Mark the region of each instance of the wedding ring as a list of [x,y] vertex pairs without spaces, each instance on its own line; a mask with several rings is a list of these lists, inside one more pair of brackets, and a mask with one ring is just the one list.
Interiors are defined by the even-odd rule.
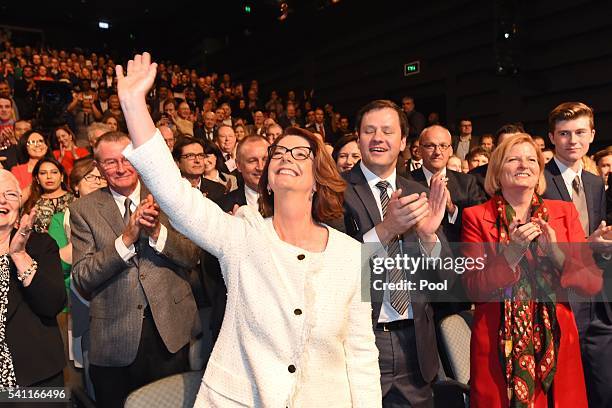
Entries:
[[20,231],[20,234],[25,237],[26,235],[27,237],[27,233],[22,231]]

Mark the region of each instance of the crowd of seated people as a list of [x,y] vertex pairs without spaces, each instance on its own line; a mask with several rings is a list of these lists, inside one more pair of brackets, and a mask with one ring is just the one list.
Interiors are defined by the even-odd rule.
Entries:
[[[272,217],[274,194],[266,184],[271,161],[300,162],[317,153],[316,169],[342,185],[344,216],[324,219],[326,224],[362,242],[379,242],[390,248],[398,243],[425,256],[461,256],[450,242],[507,243],[509,250],[490,259],[485,272],[496,276],[494,281],[473,270],[449,280],[458,302],[433,302],[427,298],[403,299],[401,308],[387,291],[378,303],[372,298],[374,337],[380,369],[382,406],[433,406],[432,387],[438,372],[437,325],[448,315],[466,312],[474,316],[471,356],[471,399],[473,406],[611,406],[612,304],[606,296],[606,271],[612,251],[612,178],[612,147],[589,153],[595,134],[594,110],[580,102],[566,102],[550,109],[547,137],[530,135],[521,123],[502,124],[479,137],[473,133],[472,119],[460,118],[455,136],[440,122],[439,115],[418,113],[413,96],[397,101],[365,101],[358,115],[337,113],[330,102],[317,100],[315,91],[280,93],[281,83],[265,99],[256,79],[244,84],[227,74],[205,73],[169,62],[159,63],[143,103],[182,177],[226,214],[244,218],[243,205]],[[184,371],[206,369],[215,342],[228,346],[224,317],[238,310],[226,270],[227,260],[214,246],[174,227],[173,213],[156,201],[157,197],[123,153],[138,122],[126,109],[125,79],[116,74],[116,62],[107,55],[14,45],[8,41],[0,45],[0,165],[0,207],[15,215],[0,230],[18,229],[19,239],[5,237],[6,271],[13,274],[0,294],[10,303],[24,297],[26,321],[10,314],[0,326],[0,347],[14,348],[11,368],[1,386],[62,385],[82,390],[101,407],[120,407],[129,393],[150,382]],[[485,302],[482,297],[495,290],[520,291],[534,282],[524,279],[532,268],[539,272],[543,252],[566,293],[582,293],[589,301]],[[47,353],[41,353],[40,374],[18,345],[24,323],[46,340]],[[504,350],[519,341],[511,335],[522,324],[538,325],[554,314],[555,318],[543,333],[528,332],[530,350]],[[266,406],[258,393],[245,397],[204,377],[207,402],[219,390],[247,405]],[[560,252],[556,243],[589,241],[592,263]],[[66,98],[50,118],[45,98],[50,89]],[[304,158],[285,144],[299,137],[310,146]],[[317,184],[311,196],[313,208],[322,203],[316,188],[329,187],[315,175]],[[538,350],[541,338],[554,357],[549,359]],[[524,368],[525,358],[546,374]],[[284,375],[301,369],[288,361]],[[212,356],[215,373],[224,370]],[[299,316],[304,312],[297,305],[290,315]],[[401,367],[402,375],[394,375],[390,367]],[[529,308],[527,319],[517,308]],[[27,214],[19,224],[15,214]],[[57,247],[45,239],[50,234]],[[64,359],[58,354],[63,342]]]

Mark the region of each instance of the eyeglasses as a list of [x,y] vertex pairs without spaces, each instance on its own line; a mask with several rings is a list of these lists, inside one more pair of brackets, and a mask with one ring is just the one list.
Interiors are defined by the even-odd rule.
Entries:
[[442,153],[452,146],[449,144],[438,144],[440,145],[434,144],[422,144],[421,147],[426,150],[431,152],[436,150],[438,147]]
[[40,145],[44,145],[46,144],[44,140],[30,140],[26,142],[27,145],[32,146],[32,145],[36,146]]
[[202,160],[208,156],[204,153],[200,153],[196,154],[192,153],[188,153],[188,154],[181,155],[180,158],[183,159],[190,161],[192,161],[196,159],[197,158],[201,160]]
[[6,191],[5,191],[2,193],[6,201],[19,201],[20,197],[20,196],[19,192],[10,190]]
[[93,174],[88,174],[82,178],[84,179],[84,180],[91,183],[95,183],[100,184],[104,181],[105,181],[104,177],[95,175]]
[[119,166],[120,162],[123,167],[127,167],[131,168],[132,166],[130,162],[125,158],[120,159],[122,160],[111,159],[100,162],[100,163],[105,170],[116,170]]
[[278,145],[274,145],[269,147],[269,156],[273,159],[277,160],[283,158],[288,151],[295,160],[301,161],[305,160],[311,157],[312,150],[310,147],[302,146],[297,146],[290,149],[283,146]]

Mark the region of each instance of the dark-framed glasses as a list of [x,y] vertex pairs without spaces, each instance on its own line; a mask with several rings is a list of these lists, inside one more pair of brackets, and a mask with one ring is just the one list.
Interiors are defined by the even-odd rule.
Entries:
[[269,156],[273,159],[277,160],[283,158],[288,151],[294,159],[300,161],[306,160],[311,157],[312,151],[311,147],[305,146],[297,146],[290,149],[280,145],[273,145],[269,147]]
[[180,156],[181,159],[186,159],[184,160],[192,161],[196,159],[197,158],[201,160],[202,160],[208,156],[204,153],[197,153],[199,154],[192,153],[188,153]]
[[84,176],[84,180],[90,183],[95,183],[100,184],[105,181],[104,177],[95,175],[93,174],[86,174],[88,175]]
[[436,144],[428,143],[426,144],[421,144],[421,148],[422,148],[428,151],[434,151],[439,148],[442,153],[452,146],[449,144]]

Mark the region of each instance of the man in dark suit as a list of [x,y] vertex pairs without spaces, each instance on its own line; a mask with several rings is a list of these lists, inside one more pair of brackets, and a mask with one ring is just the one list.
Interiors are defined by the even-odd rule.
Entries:
[[190,341],[201,331],[195,302],[187,276],[188,270],[196,265],[198,252],[196,246],[173,229],[139,180],[136,171],[123,156],[122,151],[130,142],[128,136],[120,132],[109,132],[98,139],[93,153],[100,172],[107,179],[108,187],[90,194],[78,200],[70,207],[73,249],[73,276],[76,287],[91,296],[90,311],[90,374],[99,407],[122,407],[126,396],[136,388],[161,378],[188,370],[188,349]]
[[206,156],[204,152],[204,143],[202,140],[186,136],[181,138],[172,151],[173,157],[178,166],[182,176],[190,182],[193,187],[199,189],[203,194],[216,203],[219,204],[225,195],[226,186],[203,177],[204,171],[204,159]]
[[328,121],[326,119],[324,110],[321,108],[315,108],[315,122],[305,129],[309,130],[314,133],[322,134],[324,142],[331,144],[333,146],[337,140],[337,137]]
[[[593,113],[591,108],[580,102],[566,102],[556,107],[549,115],[549,139],[555,147],[555,156],[545,167],[546,189],[544,198],[574,202],[585,234],[594,245],[594,249],[600,252],[609,259],[609,254],[612,249],[612,242],[603,238],[610,228],[601,223],[606,217],[605,189],[601,178],[584,170],[582,164],[582,158],[587,152],[595,134]],[[593,298],[591,302],[571,302],[579,333],[589,407],[600,408],[612,406],[612,320],[612,307],[605,292]],[[610,278],[604,271],[605,286]],[[600,263],[604,260],[598,256]]]
[[203,112],[203,127],[196,127],[194,130],[194,136],[203,140],[214,142],[215,137],[216,125],[216,116],[213,111]]
[[447,188],[449,192],[449,198],[446,208],[447,214],[442,221],[443,231],[449,242],[459,242],[461,231],[461,215],[464,208],[480,204],[486,200],[473,176],[446,169],[446,165],[453,152],[451,146],[451,135],[447,129],[438,125],[434,125],[425,129],[420,136],[420,155],[423,161],[423,166],[411,172],[412,179],[429,188],[431,179],[435,175],[440,175],[447,178]]
[[[419,148],[423,166],[410,173],[411,179],[419,183],[425,187],[429,188],[433,177],[442,175],[447,181],[448,199],[446,205],[446,214],[442,221],[443,231],[449,242],[456,243],[461,242],[462,209],[486,202],[486,197],[478,186],[474,177],[470,175],[445,169],[448,161],[453,152],[451,146],[451,134],[445,127],[434,125],[423,130],[419,139],[420,143]],[[471,309],[471,303],[466,301],[467,297],[460,283],[459,283],[450,289],[448,302],[435,302],[434,307],[436,323],[448,315]],[[455,255],[460,256],[457,252]]]
[[284,129],[290,127],[301,127],[301,122],[296,113],[295,105],[292,103],[288,103],[286,109],[285,113],[278,118],[278,124]]
[[238,145],[236,152],[236,166],[245,182],[237,189],[227,194],[221,202],[220,207],[227,212],[234,212],[236,208],[244,205],[248,205],[256,209],[258,208],[258,185],[268,154],[269,142],[262,136],[253,135],[245,137]]
[[[402,253],[416,257],[450,256],[447,243],[439,227],[444,214],[447,195],[442,177],[433,178],[429,201],[427,197],[428,189],[415,182],[396,175],[396,162],[400,151],[406,145],[407,123],[404,113],[392,101],[378,100],[365,105],[357,115],[356,126],[359,133],[359,145],[363,160],[345,175],[348,184],[345,194],[345,226],[348,234],[361,241],[381,244],[388,247],[387,256]],[[383,402],[383,407],[433,407],[432,384],[438,370],[438,357],[432,308],[425,294],[405,290],[385,291],[375,290],[373,283],[370,288],[373,312],[372,316],[379,356]],[[454,271],[446,271],[442,276],[433,270],[428,270],[428,279],[435,280],[439,279],[454,280]],[[404,270],[394,269],[385,276],[389,283],[398,282]]]

